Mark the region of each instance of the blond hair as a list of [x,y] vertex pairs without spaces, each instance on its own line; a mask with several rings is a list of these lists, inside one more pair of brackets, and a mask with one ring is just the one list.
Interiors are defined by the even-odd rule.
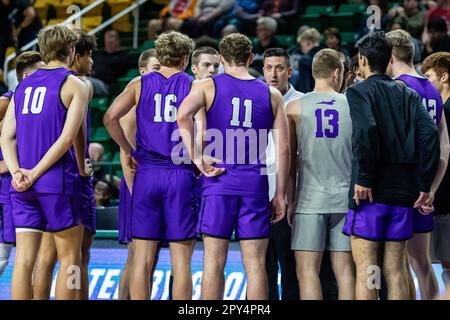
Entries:
[[234,64],[238,66],[246,65],[251,54],[253,49],[252,44],[249,38],[243,34],[237,33],[233,33],[221,39],[219,46],[220,53],[226,61],[230,64]]
[[53,26],[48,26],[41,30],[38,35],[38,42],[42,59],[47,63],[54,60],[63,61],[69,56],[70,52],[70,48],[74,46],[78,38],[76,32],[72,30],[65,26],[59,25],[51,25]]
[[176,67],[180,65],[183,56],[189,56],[195,48],[195,44],[193,40],[187,36],[179,32],[173,31],[169,31],[161,34],[156,40],[155,45],[158,60],[160,61],[161,65],[168,67]]
[[392,55],[399,60],[412,66],[415,50],[413,40],[411,36],[407,31],[401,30],[395,30],[386,34],[387,39],[393,47]]
[[314,28],[312,28],[305,30],[298,38],[298,42],[305,41],[309,41],[317,45],[320,43],[321,36],[318,30]]
[[329,78],[332,73],[337,69],[343,69],[343,63],[345,60],[345,56],[340,52],[333,49],[327,49],[323,49],[316,53],[313,59],[312,68],[312,72],[314,79],[320,79]]

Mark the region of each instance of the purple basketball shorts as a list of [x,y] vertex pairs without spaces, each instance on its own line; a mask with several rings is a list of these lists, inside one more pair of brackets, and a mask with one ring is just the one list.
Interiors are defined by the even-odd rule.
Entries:
[[342,232],[348,236],[353,235],[365,239],[375,241],[403,241],[411,238],[413,234],[413,221],[414,209],[412,208],[395,206],[378,203],[372,203],[365,201],[355,210],[350,209],[347,214],[346,221]]
[[119,197],[119,235],[118,239],[120,244],[128,244],[132,242],[131,235],[131,195],[123,177],[120,184]]
[[26,228],[52,232],[56,232],[65,230],[80,224],[81,210],[81,200],[80,196],[56,194],[48,194],[32,192],[27,192],[18,193],[11,193],[11,196],[13,208],[12,212],[15,228]]
[[421,214],[418,210],[414,210],[413,223],[413,233],[427,233],[433,231],[434,227],[434,224],[433,213],[426,215]]
[[82,204],[82,210],[81,221],[86,229],[94,236],[96,232],[96,207],[94,193],[93,181],[92,177],[83,177],[82,190],[81,198]]
[[13,221],[12,212],[12,207],[11,203],[9,204],[1,204],[0,202],[0,243],[11,244],[15,244],[16,240],[15,233],[15,229]]
[[137,170],[133,186],[132,202],[131,207],[131,234],[133,239],[155,240],[159,241],[164,239],[170,242],[183,241],[190,240],[195,238],[195,194],[194,190],[195,182],[195,174],[191,169],[179,168],[163,168],[155,166],[144,166],[140,165]]
[[197,233],[217,238],[231,239],[234,230],[236,239],[240,240],[261,239],[269,237],[271,222],[271,207],[268,198],[262,198],[243,196],[213,195],[203,196],[202,206],[197,227]]

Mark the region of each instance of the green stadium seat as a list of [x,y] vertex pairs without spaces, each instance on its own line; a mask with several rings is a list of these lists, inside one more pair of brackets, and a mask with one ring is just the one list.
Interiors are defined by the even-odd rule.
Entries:
[[96,129],[91,139],[92,142],[105,142],[109,140],[110,140],[110,136],[105,127],[100,127]]
[[123,176],[123,171],[121,170],[116,170],[115,173],[116,176],[120,178],[124,177]]
[[341,31],[348,32],[358,30],[361,24],[365,14],[366,8],[366,4],[343,4],[339,6],[338,12],[330,14],[330,26],[338,28]]
[[133,68],[132,70],[131,68],[123,78],[127,78],[132,80],[133,79],[136,77],[140,76],[139,70]]
[[311,27],[317,28],[318,30],[322,30],[327,27],[328,27],[329,23],[328,18],[330,14],[334,13],[335,7],[326,5],[322,6],[312,5],[314,6],[308,6],[306,10],[305,14],[299,16],[299,21],[300,25],[307,25]]
[[120,152],[116,152],[113,157],[111,161],[114,162],[120,162]]
[[111,153],[109,152],[105,152],[103,155],[102,161],[107,162],[109,162],[111,158]]
[[354,32],[341,32],[341,45],[345,46],[351,43],[355,43],[356,41],[356,33]]
[[276,35],[275,37],[282,47],[287,48],[291,47],[296,41],[296,36],[294,35]]
[[155,44],[153,40],[146,40],[141,47],[141,51],[144,51],[148,49],[155,48]]
[[340,14],[350,14],[352,15],[356,13],[364,13],[366,10],[366,4],[341,4],[338,9],[337,13]]
[[108,98],[106,97],[102,97],[98,98],[93,98],[90,103],[90,107],[93,109],[102,111],[106,111],[108,108]]

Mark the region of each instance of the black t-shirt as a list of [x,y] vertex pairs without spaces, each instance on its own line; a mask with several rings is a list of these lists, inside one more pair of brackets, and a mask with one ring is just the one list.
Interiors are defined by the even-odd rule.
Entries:
[[9,36],[11,33],[11,24],[9,20],[9,15],[12,9],[12,6],[5,6],[0,0],[0,33],[2,37],[5,36]]
[[95,53],[93,59],[94,63],[93,68],[94,72],[93,76],[101,80],[110,85],[114,83],[118,78],[124,75],[130,69],[136,67],[137,63],[136,59],[130,56],[127,52],[123,51],[118,51],[113,53],[101,52]]
[[[33,6],[32,0],[17,0],[13,2],[12,11],[11,9],[9,16],[9,20],[15,27],[19,27],[22,23],[24,21],[25,17],[24,13],[26,9]],[[20,31],[19,38],[28,41],[30,41],[34,39],[39,31],[42,27],[42,24],[38,15],[36,14],[35,18],[30,25]]]
[[[435,215],[444,214],[449,214],[450,212],[450,170],[448,166],[446,172],[435,195],[434,205],[435,209]],[[447,126],[448,131],[450,136],[450,98],[445,103],[443,107]]]
[[432,45],[433,52],[449,52],[450,50],[450,36],[446,35],[434,43]]

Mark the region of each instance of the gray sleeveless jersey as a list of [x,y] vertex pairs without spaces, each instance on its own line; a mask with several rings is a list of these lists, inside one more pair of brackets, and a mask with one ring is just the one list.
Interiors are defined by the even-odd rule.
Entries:
[[297,200],[296,213],[342,213],[348,211],[348,194],[350,185],[352,150],[352,126],[347,99],[344,94],[332,93],[323,93],[311,92],[300,98],[300,115],[297,128],[297,138],[299,158],[298,167]]

